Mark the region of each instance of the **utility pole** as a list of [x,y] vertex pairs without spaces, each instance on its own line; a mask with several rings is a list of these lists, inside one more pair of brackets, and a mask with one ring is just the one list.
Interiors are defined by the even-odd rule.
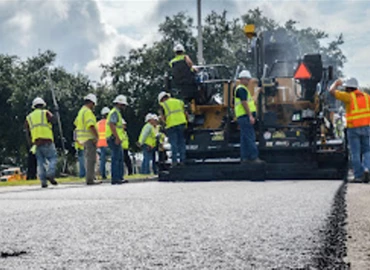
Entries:
[[201,8],[201,0],[197,0],[197,5],[198,23],[198,54],[197,56],[198,60],[198,64],[204,64],[203,51],[203,42],[202,29],[202,25]]

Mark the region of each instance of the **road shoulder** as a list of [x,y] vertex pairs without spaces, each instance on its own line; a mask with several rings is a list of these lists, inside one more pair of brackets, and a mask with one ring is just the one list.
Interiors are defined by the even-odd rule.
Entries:
[[348,187],[347,199],[348,219],[348,239],[347,243],[348,257],[348,261],[351,265],[351,269],[356,270],[370,269],[370,245],[369,247],[370,239],[370,185],[366,184],[349,184]]

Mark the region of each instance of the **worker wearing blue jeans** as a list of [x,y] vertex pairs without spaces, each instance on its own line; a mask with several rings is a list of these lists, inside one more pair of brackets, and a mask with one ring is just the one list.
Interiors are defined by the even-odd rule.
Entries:
[[249,117],[245,116],[242,116],[237,119],[240,129],[240,149],[241,161],[254,160],[258,159],[258,151],[255,141],[256,143],[256,138],[254,128],[250,121]]
[[111,175],[112,181],[111,179],[112,184],[121,184],[123,180],[124,173],[123,156],[123,150],[121,144],[116,144],[114,136],[107,139],[107,141],[108,145],[111,151]]
[[240,128],[240,154],[241,162],[248,162],[259,163],[263,162],[258,158],[258,150],[256,144],[256,138],[254,128],[256,113],[256,106],[253,98],[247,87],[249,83],[252,78],[250,72],[247,70],[243,70],[239,75],[240,84],[238,86],[235,90],[234,100],[235,104],[234,108],[235,110],[235,115]]
[[[347,130],[348,141],[350,148],[352,164],[355,174],[355,179],[359,179],[363,176],[365,171],[369,172],[370,166],[370,127],[366,126],[367,127],[349,128]],[[363,162],[360,161],[362,156]]]
[[186,147],[184,135],[185,127],[184,123],[183,125],[180,125],[172,127],[168,129],[167,130],[167,134],[169,141],[171,145],[172,163],[176,165],[178,158],[180,162],[180,163],[184,163],[186,154]]
[[[36,153],[37,162],[39,178],[42,183],[43,187],[48,184],[47,183],[47,179],[52,180],[50,181],[55,182],[54,177],[55,177],[55,173],[57,160],[57,154],[56,149],[54,143],[47,143],[37,146]],[[48,170],[46,170],[45,165],[48,161]]]
[[[338,79],[332,84],[329,91],[335,98],[343,102],[346,108],[347,133],[355,179],[353,182],[361,182],[368,183],[370,179],[369,169],[370,171],[370,95],[359,90],[359,85],[356,78],[350,78],[344,81]],[[343,86],[345,91],[336,90],[337,88]]]
[[178,99],[171,98],[170,94],[165,92],[161,92],[158,96],[158,101],[161,107],[161,116],[162,120],[166,123],[166,129],[168,138],[171,145],[172,157],[172,165],[175,166],[179,164],[184,165],[186,157],[186,146],[184,133],[187,122],[187,116],[185,112],[184,106],[184,102]]
[[154,114],[150,113],[146,115],[145,120],[146,124],[143,127],[140,134],[138,142],[142,149],[143,153],[143,159],[142,163],[141,172],[143,174],[150,174],[150,165],[153,159],[153,155],[154,149],[156,146],[156,127],[158,123],[157,119],[159,118]]

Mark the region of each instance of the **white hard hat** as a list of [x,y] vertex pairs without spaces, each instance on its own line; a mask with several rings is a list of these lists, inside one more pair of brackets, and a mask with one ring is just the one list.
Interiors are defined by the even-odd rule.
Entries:
[[158,98],[158,102],[160,103],[162,99],[166,96],[170,96],[170,94],[166,92],[163,91],[159,93]]
[[101,115],[104,115],[109,114],[110,110],[108,107],[104,107],[101,111]]
[[128,123],[126,122],[125,119],[122,118],[122,124],[124,125]]
[[85,99],[83,100],[87,100],[93,102],[96,106],[97,102],[97,98],[95,94],[89,93],[91,94],[89,94],[83,98]]
[[184,46],[181,44],[177,44],[173,49],[174,52],[181,52],[179,51],[184,52],[185,52]]
[[350,77],[352,78],[349,78],[345,80],[344,81],[343,85],[344,87],[355,88],[357,89],[359,86],[358,82],[356,78]]
[[126,96],[122,95],[119,95],[114,99],[113,103],[116,103],[124,105],[128,105]]
[[32,104],[32,108],[34,108],[38,105],[41,105],[46,106],[46,102],[41,98],[40,97],[36,97],[33,101]]
[[155,114],[152,114],[152,119],[156,121],[159,121],[159,117]]
[[246,70],[244,70],[240,72],[238,77],[239,79],[244,78],[251,79],[252,77],[250,71]]
[[153,119],[153,114],[149,113],[145,116],[145,122],[147,122],[152,119]]

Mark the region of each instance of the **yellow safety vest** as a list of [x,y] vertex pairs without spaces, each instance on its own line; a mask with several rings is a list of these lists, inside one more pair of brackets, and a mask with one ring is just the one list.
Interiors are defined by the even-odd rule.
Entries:
[[123,140],[124,136],[124,131],[122,121],[122,116],[119,110],[115,107],[109,112],[106,123],[106,137],[107,139],[111,137],[113,135],[112,131],[110,127],[110,119],[114,112],[117,112],[118,117],[118,121],[116,124],[116,131],[118,136],[120,140]]
[[170,67],[174,66],[173,65],[173,63],[180,61],[184,61],[183,60],[185,61],[185,54],[181,54],[183,55],[176,55],[169,63]]
[[155,147],[156,145],[156,134],[154,126],[153,127],[150,123],[146,123],[142,129],[139,138],[139,142],[141,142],[143,137],[143,132],[147,127],[149,125],[151,129],[151,131],[149,135],[144,142],[144,144],[148,145],[152,147]]
[[33,112],[28,115],[26,119],[28,123],[31,135],[32,140],[33,144],[37,139],[49,139],[53,141],[54,139],[51,123],[48,122],[47,117],[47,110],[39,109],[35,109]]
[[184,111],[184,104],[181,100],[173,98],[170,98],[164,102],[160,103],[164,110],[165,118],[166,116],[166,126],[167,130],[169,128],[187,123],[186,117]]
[[74,123],[76,127],[75,134],[76,132],[76,141],[81,144],[82,144],[89,140],[96,139],[94,134],[93,134],[90,129],[91,125],[96,127],[96,118],[92,111],[87,107],[83,106],[78,113],[78,114],[74,122]]
[[248,97],[247,102],[251,113],[256,112],[256,106],[252,96],[249,91],[247,87],[241,84],[239,84],[235,91],[234,100],[235,103],[234,108],[236,118],[238,118],[247,114],[243,105],[240,98],[236,97],[237,90],[242,89],[244,89],[247,93]]
[[129,148],[129,140],[127,132],[124,130],[124,136],[122,142],[122,146],[124,150],[128,150]]

